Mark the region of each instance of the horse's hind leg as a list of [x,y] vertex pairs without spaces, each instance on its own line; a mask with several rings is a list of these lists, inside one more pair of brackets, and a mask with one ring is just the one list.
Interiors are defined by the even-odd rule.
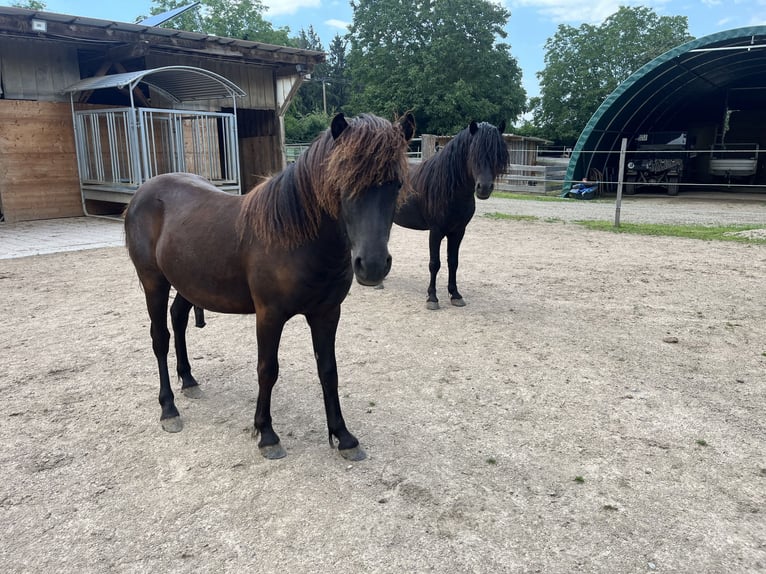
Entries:
[[429,232],[429,265],[430,279],[427,298],[427,308],[431,310],[439,309],[438,299],[436,295],[436,278],[441,266],[440,253],[441,242],[444,236],[438,230],[432,229]]
[[177,374],[182,383],[182,392],[187,396],[191,398],[199,398],[201,394],[198,383],[191,373],[191,368],[188,356],[186,340],[186,332],[188,324],[189,314],[193,305],[177,292],[175,298],[170,310],[172,329],[173,327],[174,340],[177,362]]
[[162,277],[151,280],[141,276],[141,281],[144,288],[151,325],[150,329],[153,349],[158,365],[160,384],[159,401],[161,408],[161,419],[162,428],[169,432],[178,432],[183,428],[179,413],[174,402],[174,395],[171,388],[167,360],[169,349],[170,334],[167,327],[167,310],[170,287],[169,283]]
[[465,306],[465,303],[457,288],[456,281],[457,271],[459,263],[459,248],[465,233],[465,226],[461,230],[447,235],[448,282],[448,290],[452,305],[460,307]]
[[194,306],[195,327],[201,328],[205,327],[206,324],[204,316],[204,310],[202,307]]
[[335,344],[337,327],[340,316],[340,305],[326,313],[318,314],[308,314],[306,317],[310,327],[319,376],[322,388],[327,420],[330,446],[334,447],[333,437],[338,438],[338,451],[346,459],[356,461],[363,460],[366,455],[355,436],[348,431],[342,415],[338,392],[338,377],[335,350]]

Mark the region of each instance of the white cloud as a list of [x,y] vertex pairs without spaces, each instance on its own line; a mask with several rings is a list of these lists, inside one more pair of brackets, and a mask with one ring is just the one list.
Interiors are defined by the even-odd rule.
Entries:
[[330,27],[340,29],[344,31],[348,31],[348,28],[352,23],[336,19],[324,20],[324,24]]
[[533,9],[555,24],[577,24],[581,23],[600,24],[608,17],[618,11],[620,6],[644,6],[658,8],[666,4],[668,0],[504,0],[513,13],[513,7]]
[[294,14],[304,8],[319,8],[321,5],[321,0],[264,0],[263,3],[266,6],[265,17],[288,14]]

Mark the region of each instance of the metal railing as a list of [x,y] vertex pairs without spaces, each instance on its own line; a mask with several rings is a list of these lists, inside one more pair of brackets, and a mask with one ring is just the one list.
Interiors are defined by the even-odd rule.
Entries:
[[113,108],[98,110],[83,110],[75,112],[74,117],[78,167],[83,198],[127,203],[135,190],[146,180],[156,175],[176,171],[191,172],[205,177],[222,190],[237,194],[241,193],[236,118],[233,113],[205,112],[144,108]]

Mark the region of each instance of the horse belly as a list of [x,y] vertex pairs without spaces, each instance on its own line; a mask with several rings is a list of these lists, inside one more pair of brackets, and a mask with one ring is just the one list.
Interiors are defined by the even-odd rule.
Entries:
[[227,250],[223,250],[214,258],[200,256],[199,252],[187,244],[187,249],[179,250],[173,247],[158,250],[157,261],[165,276],[178,293],[195,305],[214,312],[238,314],[254,313],[254,304],[249,290],[247,278],[236,258],[226,255]]
[[412,199],[401,205],[397,210],[394,217],[394,223],[402,227],[415,230],[426,230],[429,228],[428,223],[423,215],[421,210],[417,202]]

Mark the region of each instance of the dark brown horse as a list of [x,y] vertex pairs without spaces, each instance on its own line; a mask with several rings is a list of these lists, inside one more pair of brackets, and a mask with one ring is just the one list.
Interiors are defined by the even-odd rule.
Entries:
[[360,284],[373,285],[381,282],[391,267],[388,242],[397,200],[407,192],[406,148],[415,126],[411,114],[395,124],[368,114],[347,120],[338,114],[330,126],[294,164],[241,197],[219,191],[202,177],[181,173],[158,175],[140,186],[125,213],[126,245],[144,290],[151,323],[152,346],[159,366],[161,421],[164,430],[177,433],[183,426],[173,398],[168,370],[169,332],[167,326],[167,309],[171,285],[177,292],[170,310],[181,390],[191,397],[199,396],[198,383],[191,373],[185,337],[190,311],[194,306],[222,313],[256,314],[258,394],[253,433],[260,436],[259,448],[266,458],[280,458],[286,454],[272,426],[270,409],[272,390],[278,375],[278,347],[285,322],[299,313],[305,316],[310,328],[324,401],[331,446],[337,438],[339,450],[348,459],[359,460],[365,456],[356,438],[346,428],[339,402],[335,342],[341,307],[355,275]]
[[485,122],[479,123],[471,122],[469,126],[461,131],[433,156],[424,162],[411,166],[410,173],[414,193],[398,208],[394,220],[396,224],[406,228],[429,231],[429,259],[430,281],[427,293],[427,308],[439,309],[436,293],[436,277],[441,266],[440,248],[443,238],[447,237],[448,289],[452,305],[465,306],[464,301],[457,288],[456,279],[460,246],[467,226],[475,212],[475,198],[488,199],[493,190],[495,179],[508,168],[509,154],[502,134],[506,126],[504,121],[497,127]]

